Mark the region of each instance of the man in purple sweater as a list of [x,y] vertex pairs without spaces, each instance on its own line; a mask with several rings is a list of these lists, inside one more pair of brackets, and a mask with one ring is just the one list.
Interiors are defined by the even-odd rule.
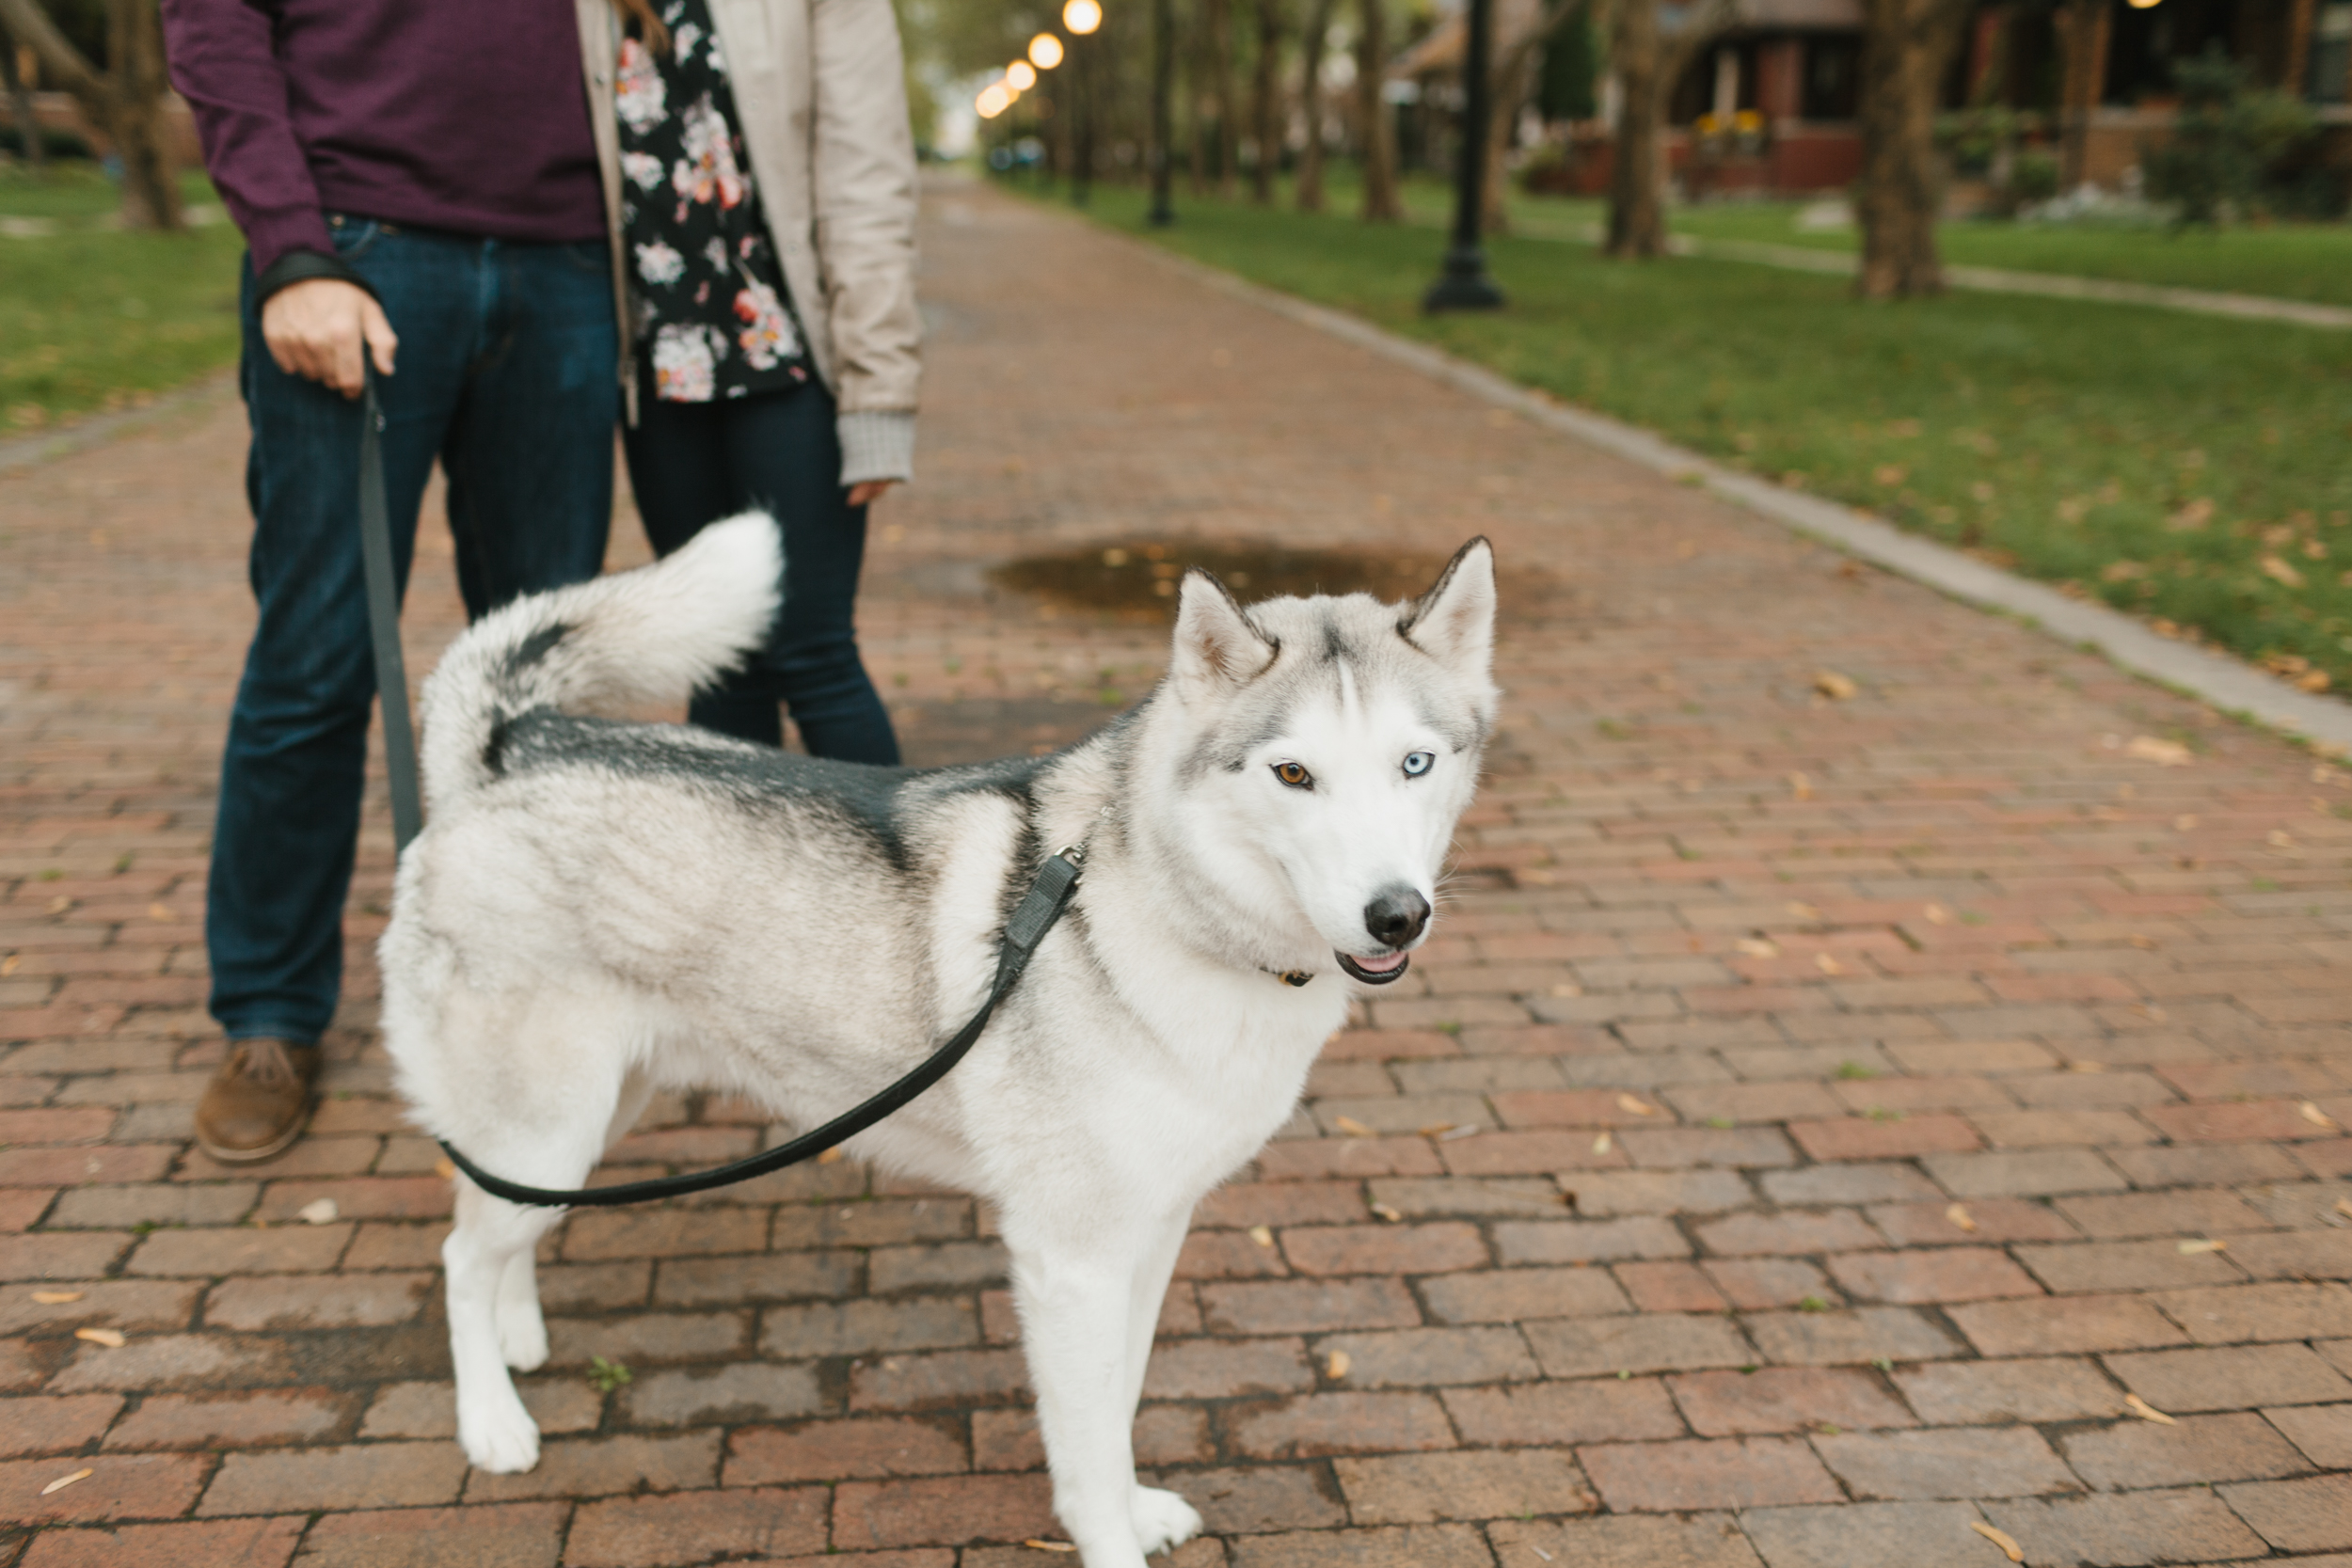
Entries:
[[336,1011],[373,683],[356,501],[365,367],[378,375],[396,570],[405,586],[422,493],[437,457],[444,467],[460,586],[469,613],[598,572],[609,525],[620,358],[607,215],[582,73],[611,55],[609,35],[585,55],[575,0],[162,0],[172,80],[195,110],[211,176],[250,245],[242,288],[243,393],[252,432],[246,485],[256,522],[249,574],[260,611],[227,737],[206,914],[213,1009],[230,1043],[196,1116],[199,1144],[217,1161],[263,1161],[293,1144],[307,1119],[322,1036]]

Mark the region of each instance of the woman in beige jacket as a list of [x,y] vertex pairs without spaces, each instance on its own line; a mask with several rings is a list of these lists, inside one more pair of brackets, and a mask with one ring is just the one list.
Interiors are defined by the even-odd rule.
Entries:
[[632,417],[624,440],[636,501],[657,553],[669,554],[707,523],[755,506],[773,512],[785,532],[785,604],[771,641],[725,689],[694,699],[691,721],[747,739],[780,745],[782,702],[811,754],[878,764],[899,760],[886,711],[857,655],[852,610],[870,500],[912,473],[920,331],[914,293],[915,176],[898,37],[889,0],[577,0],[626,337],[623,373]]

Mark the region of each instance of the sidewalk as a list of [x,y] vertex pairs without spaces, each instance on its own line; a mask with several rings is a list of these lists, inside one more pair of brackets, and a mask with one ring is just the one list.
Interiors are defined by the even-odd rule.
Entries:
[[[1435,943],[1327,1054],[1305,1109],[1251,1174],[1205,1204],[1167,1310],[1137,1444],[1218,1533],[1178,1553],[1181,1567],[2000,1568],[2004,1534],[2035,1564],[2209,1563],[2352,1549],[2352,777],[2019,626],[1963,608],[1209,288],[1069,220],[976,188],[935,195],[924,238],[930,336],[921,483],[880,510],[864,616],[866,650],[917,761],[1025,751],[1079,735],[1157,674],[1165,633],[1052,608],[991,585],[988,567],[1018,555],[1192,533],[1419,555],[1490,534],[1506,573],[1505,721]],[[970,1201],[818,1164],[669,1210],[575,1215],[545,1254],[555,1364],[524,1383],[550,1441],[530,1476],[469,1475],[453,1442],[436,1257],[449,1196],[431,1145],[405,1130],[369,1030],[390,841],[375,811],[353,902],[351,989],[312,1133],[277,1164],[228,1172],[189,1150],[188,1110],[217,1053],[202,1012],[201,883],[217,742],[246,630],[241,412],[230,395],[0,482],[0,1567],[648,1568],[745,1558],[866,1568],[1047,1568],[1025,1539],[1055,1536],[996,1247]],[[745,1153],[771,1134],[739,1105],[659,1103],[619,1162],[642,1172]],[[420,672],[458,625],[446,536],[428,523],[407,638]],[[625,1387],[591,1384],[592,1355],[628,1364]]]

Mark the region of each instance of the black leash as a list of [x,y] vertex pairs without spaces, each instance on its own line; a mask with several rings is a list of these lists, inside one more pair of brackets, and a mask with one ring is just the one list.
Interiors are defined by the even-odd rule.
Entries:
[[513,1182],[485,1171],[445,1141],[440,1144],[454,1164],[484,1190],[515,1203],[543,1206],[601,1207],[674,1197],[743,1181],[806,1160],[875,1125],[925,1092],[957,1064],[979,1037],[998,1004],[1013,989],[1041,941],[1063,912],[1079,879],[1083,850],[1071,847],[1050,857],[1005,927],[994,983],[979,1009],[956,1035],[910,1073],[855,1108],[775,1148],[712,1169],[601,1188],[566,1191],[546,1190]]
[[393,561],[382,450],[384,420],[376,391],[376,376],[362,346],[364,391],[359,465],[359,509],[365,581],[385,738],[385,752],[397,854],[405,852],[421,830],[422,818],[418,758],[408,700],[399,626],[399,594]]
[[[743,1181],[812,1158],[886,1118],[937,1084],[976,1044],[997,1006],[1014,988],[1043,938],[1062,914],[1074,892],[1084,860],[1084,846],[1073,846],[1050,856],[1004,928],[996,974],[989,994],[971,1020],[914,1069],[856,1107],[782,1146],[725,1165],[698,1172],[594,1189],[548,1190],[513,1182],[485,1170],[444,1140],[439,1144],[457,1169],[486,1192],[514,1203],[555,1207],[605,1207],[674,1197]],[[386,740],[385,747],[397,852],[405,853],[421,828],[421,784],[399,631],[399,597],[394,573],[382,452],[383,418],[371,368],[367,371],[359,465],[359,511],[368,603]]]

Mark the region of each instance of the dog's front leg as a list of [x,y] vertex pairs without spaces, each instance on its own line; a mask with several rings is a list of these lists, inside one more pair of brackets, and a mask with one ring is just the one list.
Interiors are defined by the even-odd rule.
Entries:
[[1127,1398],[1131,1317],[1148,1236],[1120,1237],[1117,1240],[1025,1248],[1015,1240],[1013,1280],[1024,1328],[1024,1340],[1053,1483],[1055,1511],[1080,1553],[1085,1568],[1144,1568],[1143,1543],[1138,1535],[1132,1436],[1133,1402]]
[[[1132,1431],[1168,1287],[1189,1227],[1189,1208],[1165,1218],[1149,1240],[1138,1262],[1128,1321],[1124,1418]],[[1135,1488],[1132,1512],[1139,1542],[1147,1555],[1182,1544],[1202,1528],[1200,1514],[1177,1492],[1139,1485]]]

